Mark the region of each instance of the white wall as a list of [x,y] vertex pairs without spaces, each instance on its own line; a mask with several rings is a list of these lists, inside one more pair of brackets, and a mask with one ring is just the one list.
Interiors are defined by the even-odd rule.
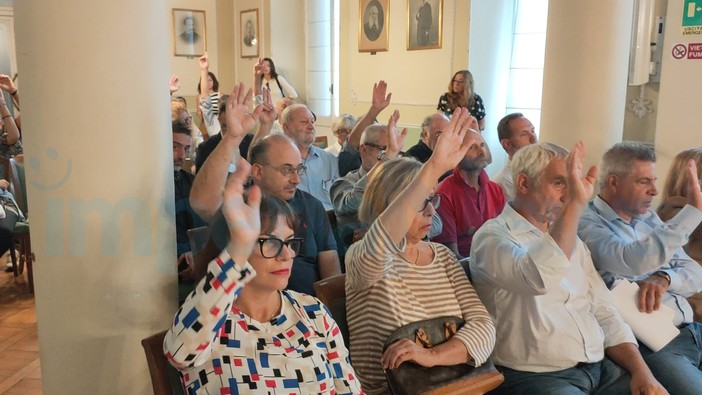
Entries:
[[657,185],[662,186],[671,162],[677,153],[688,148],[702,146],[700,111],[702,107],[702,77],[702,60],[689,60],[685,59],[677,60],[672,57],[672,47],[677,44],[697,43],[702,42],[702,36],[682,36],[681,25],[683,6],[683,1],[669,1],[667,11],[667,25],[665,33],[662,68],[655,139],[655,144],[658,157],[657,170],[659,179]]

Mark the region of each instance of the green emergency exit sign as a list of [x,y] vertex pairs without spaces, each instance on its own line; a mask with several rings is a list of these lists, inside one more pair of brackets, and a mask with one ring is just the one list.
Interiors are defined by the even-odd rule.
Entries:
[[685,0],[684,4],[682,24],[683,27],[692,26],[702,26],[702,0]]

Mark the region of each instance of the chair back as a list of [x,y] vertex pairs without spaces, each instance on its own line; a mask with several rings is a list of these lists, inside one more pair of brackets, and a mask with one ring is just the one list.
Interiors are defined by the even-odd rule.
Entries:
[[163,344],[167,329],[146,338],[141,341],[144,350],[150,373],[154,395],[186,395],[180,380],[180,375],[176,369],[169,363],[163,351]]
[[346,346],[349,347],[349,333],[346,312],[345,278],[346,274],[341,274],[317,281],[313,285],[317,297],[328,307],[342,334]]

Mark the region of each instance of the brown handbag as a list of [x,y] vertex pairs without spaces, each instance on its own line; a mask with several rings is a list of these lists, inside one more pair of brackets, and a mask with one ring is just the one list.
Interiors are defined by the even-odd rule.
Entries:
[[[409,361],[402,363],[397,369],[386,369],[385,372],[389,387],[394,395],[417,395],[482,394],[497,387],[503,380],[503,376],[497,371],[492,362],[488,360],[478,368],[466,363],[449,366],[424,367]],[[390,335],[384,346],[383,351],[391,344],[401,339],[410,339],[426,349],[443,343],[451,338],[464,324],[464,320],[457,317],[445,316],[408,324],[399,328]]]

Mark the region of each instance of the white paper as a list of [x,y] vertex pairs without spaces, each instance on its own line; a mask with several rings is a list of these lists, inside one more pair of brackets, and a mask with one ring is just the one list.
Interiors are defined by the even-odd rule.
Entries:
[[626,281],[621,281],[616,285],[612,291],[615,306],[626,323],[631,327],[634,334],[638,340],[655,352],[660,350],[679,334],[679,330],[673,323],[675,315],[674,311],[666,305],[661,304],[659,309],[651,313],[640,312],[638,308],[638,293],[639,287],[637,283],[633,283]]

